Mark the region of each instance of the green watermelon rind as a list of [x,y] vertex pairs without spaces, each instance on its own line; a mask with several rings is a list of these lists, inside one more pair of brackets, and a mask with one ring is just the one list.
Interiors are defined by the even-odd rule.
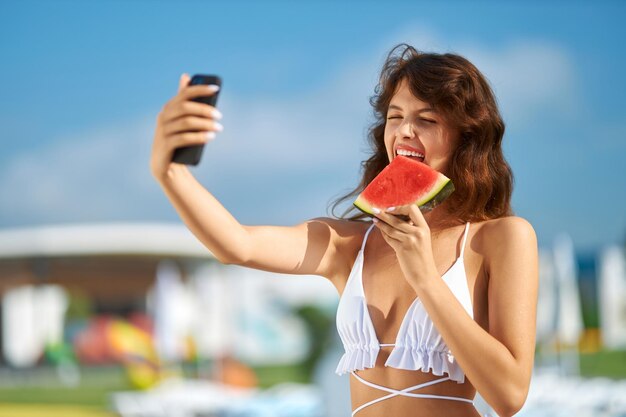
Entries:
[[[423,213],[433,209],[447,198],[455,189],[451,180],[442,175],[440,179],[432,189],[431,193],[427,194],[422,200],[419,200],[411,204],[416,204]],[[366,214],[370,215],[374,214],[372,205],[360,195],[353,203],[355,207]]]
[[431,198],[422,204],[418,204],[419,207],[424,213],[433,209],[445,200],[455,189],[453,184],[451,180],[447,179],[443,185],[438,192],[434,193]]

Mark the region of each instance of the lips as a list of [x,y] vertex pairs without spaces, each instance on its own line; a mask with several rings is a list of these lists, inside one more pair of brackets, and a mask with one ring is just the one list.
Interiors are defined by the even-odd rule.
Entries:
[[425,151],[410,146],[404,145],[399,145],[394,152],[394,157],[399,155],[407,157],[411,159],[417,160],[424,163],[425,157]]

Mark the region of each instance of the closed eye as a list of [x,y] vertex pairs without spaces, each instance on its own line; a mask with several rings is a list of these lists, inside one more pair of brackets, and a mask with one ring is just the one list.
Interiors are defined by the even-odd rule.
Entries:
[[[423,118],[419,118],[419,120],[428,123],[433,124],[437,123],[435,120]],[[397,119],[401,119],[403,117],[399,116],[391,116],[393,117],[388,117],[387,120]]]

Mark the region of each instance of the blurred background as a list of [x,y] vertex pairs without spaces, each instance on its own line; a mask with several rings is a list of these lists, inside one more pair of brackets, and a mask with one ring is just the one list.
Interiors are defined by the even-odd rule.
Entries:
[[339,295],[322,277],[276,275],[218,263],[187,230],[149,172],[149,156],[156,115],[176,92],[180,73],[217,73],[224,79],[219,101],[224,131],[206,147],[201,164],[191,170],[241,223],[292,225],[309,218],[329,215],[328,202],[357,185],[361,161],[369,156],[364,134],[373,119],[368,102],[387,52],[402,41],[424,51],[455,52],[468,57],[490,79],[507,126],[504,149],[515,176],[514,211],[534,224],[540,244],[540,288],[536,365],[528,401],[519,416],[626,416],[626,169],[622,160],[626,152],[626,53],[624,49],[626,6],[623,2],[530,2],[302,1],[61,1],[1,0],[0,13],[0,416],[349,416],[348,377],[333,373],[342,350],[333,322]]

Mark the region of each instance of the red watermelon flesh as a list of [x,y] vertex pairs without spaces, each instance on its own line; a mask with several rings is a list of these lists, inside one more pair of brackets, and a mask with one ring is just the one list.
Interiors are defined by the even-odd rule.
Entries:
[[362,211],[369,214],[373,214],[373,208],[384,210],[395,206],[394,214],[408,214],[409,205],[417,204],[423,212],[431,210],[439,204],[453,192],[454,186],[449,178],[425,164],[419,161],[404,156],[398,155],[370,183],[357,198],[353,204]]

